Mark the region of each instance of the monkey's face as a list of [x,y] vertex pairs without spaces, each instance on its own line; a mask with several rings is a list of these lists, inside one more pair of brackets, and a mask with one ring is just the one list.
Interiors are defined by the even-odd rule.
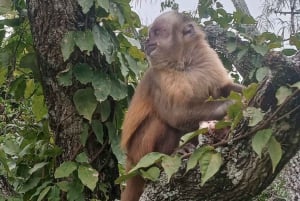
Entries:
[[182,15],[176,12],[172,11],[163,14],[156,18],[152,25],[150,26],[149,31],[148,38],[145,43],[145,53],[147,54],[149,62],[155,67],[170,67],[170,65],[175,67],[179,65],[183,62],[186,55],[188,51],[187,50],[192,48],[195,43],[203,35],[198,26],[194,22]]

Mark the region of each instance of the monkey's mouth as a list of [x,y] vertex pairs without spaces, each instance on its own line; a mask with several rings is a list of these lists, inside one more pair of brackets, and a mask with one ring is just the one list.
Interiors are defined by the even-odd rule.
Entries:
[[152,43],[150,44],[146,44],[145,47],[145,51],[148,56],[152,53],[150,52],[152,52],[156,49],[157,45],[156,43]]

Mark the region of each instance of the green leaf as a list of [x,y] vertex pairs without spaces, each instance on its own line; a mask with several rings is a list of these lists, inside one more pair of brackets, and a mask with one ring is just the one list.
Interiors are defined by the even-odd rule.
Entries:
[[284,86],[282,86],[276,91],[276,95],[275,95],[277,99],[278,103],[277,101],[277,105],[281,105],[286,99],[286,98],[292,94],[292,90]]
[[105,55],[108,63],[109,63],[110,65],[113,60],[112,54],[114,49],[112,40],[111,39],[110,35],[107,30],[100,26],[95,25],[93,28],[92,33],[93,33],[94,41],[97,47],[100,51],[101,53]]
[[270,74],[270,69],[267,67],[261,67],[263,68],[259,68],[256,72],[256,80],[259,82],[261,82],[264,78],[265,77]]
[[35,167],[33,167],[29,170],[29,174],[33,174],[35,172],[39,170],[48,164],[48,162],[40,162],[42,163],[38,163],[33,166]]
[[25,76],[20,76],[18,77],[11,83],[10,92],[14,93],[16,99],[19,99],[24,97],[25,90],[26,86],[26,81]]
[[250,101],[256,93],[258,86],[258,84],[257,83],[253,83],[251,84],[246,88],[243,90],[243,96],[247,99],[245,100]]
[[84,152],[81,153],[77,155],[75,160],[80,163],[88,163],[89,161],[89,159],[86,153]]
[[67,181],[62,181],[55,184],[59,187],[59,189],[65,192],[67,192],[68,191],[70,187],[70,183]]
[[84,194],[82,193],[84,189],[84,187],[79,180],[78,180],[74,181],[75,182],[69,184],[70,186],[68,187],[67,196],[67,200],[70,201],[85,201],[84,196]]
[[269,141],[268,146],[267,144],[268,148],[268,152],[270,156],[272,162],[273,172],[273,174],[282,156],[282,151],[280,143],[276,140],[274,136],[272,136]]
[[172,157],[170,156],[165,156],[162,158],[162,162],[161,164],[164,169],[165,173],[166,173],[168,178],[168,183],[170,180],[171,176],[177,172],[181,164],[181,158],[178,156],[176,155]]
[[107,98],[105,101],[101,102],[100,107],[101,117],[101,121],[103,122],[107,121],[111,113],[111,108],[110,104],[111,104],[109,100]]
[[41,201],[44,200],[45,196],[47,195],[51,188],[50,186],[49,186],[45,188],[40,194],[37,200],[37,201]]
[[28,79],[26,82],[26,87],[24,95],[24,98],[29,99],[27,98],[31,97],[34,92],[35,88],[35,84],[33,79]]
[[94,0],[77,0],[82,9],[83,13],[86,14],[90,9],[93,5],[94,4]]
[[77,169],[77,164],[75,162],[67,161],[63,163],[57,168],[56,169],[54,175],[54,176],[56,179],[59,178],[67,177],[73,172]]
[[109,12],[110,5],[109,4],[109,0],[97,0],[98,5],[99,5],[103,8],[104,8],[106,12]]
[[113,124],[115,123],[109,122],[108,121],[105,125],[108,131],[109,137],[110,142],[112,150],[117,159],[120,164],[124,164],[124,153],[120,148],[120,136],[118,135],[118,131],[116,127],[117,126]]
[[35,95],[34,95],[32,99],[32,110],[35,116],[37,121],[41,121],[47,114],[48,111],[44,101],[44,96],[40,95],[41,96]]
[[131,45],[137,47],[139,49],[141,49],[141,45],[139,41],[133,38],[129,37],[124,34],[123,35]]
[[160,175],[160,169],[157,167],[152,167],[147,170],[146,171],[142,170],[141,169],[141,174],[143,177],[144,178],[152,181],[156,181]]
[[252,139],[252,146],[253,150],[257,153],[260,158],[261,156],[261,154],[264,148],[266,148],[267,145],[272,135],[272,130],[270,129],[266,129],[264,130],[258,131]]
[[17,142],[11,139],[6,140],[4,141],[2,146],[1,146],[3,150],[6,154],[13,155],[17,155],[20,151],[20,147],[17,143]]
[[293,87],[300,89],[300,81],[298,82],[297,82],[290,86],[290,87],[294,88]]
[[94,94],[94,90],[91,88],[88,88],[84,89],[80,89],[76,91],[73,97],[73,100],[77,110],[79,114],[84,116],[84,118],[89,119],[87,120],[91,121],[92,116],[96,108],[98,103]]
[[75,45],[74,36],[74,32],[68,32],[63,38],[61,44],[61,48],[64,61],[65,61],[69,58],[71,54],[74,50]]
[[[85,32],[81,31],[75,32],[75,38],[74,36],[75,43],[80,49],[82,51],[87,51],[89,52],[93,50],[94,44],[94,40],[92,32],[90,30],[86,30]],[[83,1],[87,1],[89,0],[85,0]]]
[[235,39],[229,39],[226,44],[226,47],[229,53],[231,53],[235,51],[237,47],[237,43]]
[[214,176],[217,173],[220,168],[222,164],[222,158],[220,153],[217,153],[213,151],[206,151],[200,159],[199,161],[201,174],[201,185],[203,186],[207,180]]
[[121,71],[123,77],[127,77],[127,76],[129,72],[129,68],[128,70],[127,64],[122,54],[123,53],[118,52],[117,54],[119,61],[121,65],[120,67]]
[[152,152],[148,154],[141,158],[137,165],[129,171],[129,173],[133,172],[141,168],[145,168],[157,163],[159,161],[163,158],[161,157],[168,156],[162,153],[154,152]]
[[242,59],[246,54],[247,52],[248,54],[249,49],[247,48],[245,48],[243,49],[239,51],[238,50],[237,59],[238,61]]
[[110,94],[113,98],[113,99],[118,101],[124,99],[127,95],[127,86],[119,80],[115,79],[111,79],[111,89]]
[[4,68],[0,67],[0,86],[4,84],[3,83],[6,81],[7,69],[8,68]]
[[71,70],[69,66],[68,68],[63,71],[59,72],[56,77],[58,81],[59,85],[64,86],[71,86],[73,84],[72,81],[72,68]]
[[30,177],[28,181],[27,181],[22,185],[21,189],[18,190],[18,193],[25,193],[37,187],[41,179],[39,176],[34,176]]
[[41,194],[41,191],[45,189],[50,183],[51,185],[51,182],[50,181],[47,181],[43,182],[40,186],[36,188],[35,192],[31,195],[30,200],[35,200],[33,198]]
[[88,64],[84,63],[80,63],[75,65],[73,71],[75,76],[77,80],[81,82],[82,84],[86,84],[90,82],[92,82],[92,81],[94,74],[93,70],[91,68]]
[[257,45],[251,44],[251,47],[258,53],[263,56],[268,52],[268,47],[260,45]]
[[258,123],[263,119],[264,115],[259,108],[252,107],[248,107],[244,113],[244,117],[248,117],[249,119],[249,126],[254,126],[258,124],[256,123]]
[[98,143],[99,141],[102,145],[103,143],[103,138],[104,136],[103,127],[102,123],[98,120],[92,120],[92,126],[93,132],[95,133]]
[[87,123],[83,123],[83,126],[82,131],[80,135],[80,142],[84,147],[86,143],[86,142],[88,138],[89,132],[88,134],[89,129],[89,125]]
[[297,50],[293,49],[283,49],[282,52],[284,55],[289,56],[294,56],[292,55],[296,54]]
[[181,147],[187,143],[191,140],[200,135],[200,134],[204,134],[208,132],[208,129],[207,128],[203,128],[198,130],[197,131],[185,134],[181,137],[179,146]]
[[60,190],[57,186],[53,186],[52,185],[51,190],[47,197],[49,199],[47,200],[55,201],[59,201],[61,200],[60,195]]
[[211,146],[204,146],[202,147],[201,147],[195,150],[190,157],[187,163],[187,165],[186,172],[187,172],[192,169],[195,168],[201,158],[204,154],[204,153],[208,151],[212,151],[215,149]]
[[95,188],[98,181],[98,177],[99,175],[97,171],[91,167],[87,167],[87,166],[80,165],[78,169],[78,176],[82,183],[89,188],[89,189],[93,191]]
[[131,57],[132,56],[128,54],[124,54],[125,57],[127,61],[129,69],[136,75],[138,76],[141,72],[141,68],[139,68],[139,66],[137,64],[136,60]]
[[95,93],[94,91],[97,100],[100,102],[102,102],[107,99],[108,95],[110,94],[111,88],[111,81],[109,77],[105,74],[99,71],[100,72],[96,72],[92,81],[93,89],[94,87]]

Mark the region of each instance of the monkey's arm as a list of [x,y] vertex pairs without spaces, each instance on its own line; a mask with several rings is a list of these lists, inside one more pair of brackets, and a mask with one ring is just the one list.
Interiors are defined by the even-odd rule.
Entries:
[[162,120],[166,122],[171,126],[185,132],[190,132],[195,130],[199,128],[199,121],[218,120],[222,119],[226,115],[228,106],[234,103],[233,101],[227,100],[218,100],[216,101],[210,101],[202,103],[196,104],[188,104],[181,101],[181,102],[171,104],[167,103],[160,103],[160,105],[157,105],[157,111]]

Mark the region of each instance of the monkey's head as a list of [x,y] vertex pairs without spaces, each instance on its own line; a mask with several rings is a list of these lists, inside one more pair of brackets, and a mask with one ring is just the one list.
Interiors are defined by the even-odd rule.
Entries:
[[156,18],[152,25],[149,28],[148,38],[145,43],[145,51],[152,66],[160,68],[173,66],[171,67],[182,69],[189,58],[192,50],[196,47],[198,41],[202,41],[204,37],[204,33],[203,33],[198,25],[188,17],[184,15],[174,11],[170,11],[163,14]]

